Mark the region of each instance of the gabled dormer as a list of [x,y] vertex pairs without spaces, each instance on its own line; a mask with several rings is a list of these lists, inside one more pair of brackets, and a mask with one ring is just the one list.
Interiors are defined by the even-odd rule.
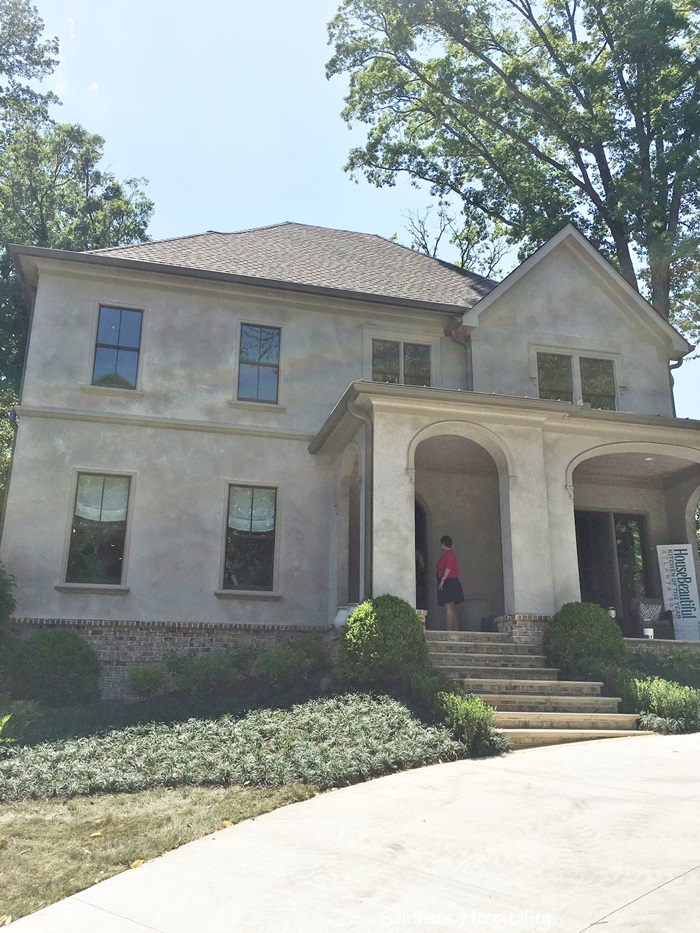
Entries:
[[669,364],[682,358],[693,348],[592,246],[572,224],[566,227],[463,315],[460,332],[471,339],[471,387],[477,392],[591,403],[591,407],[653,415],[673,415],[673,403]]

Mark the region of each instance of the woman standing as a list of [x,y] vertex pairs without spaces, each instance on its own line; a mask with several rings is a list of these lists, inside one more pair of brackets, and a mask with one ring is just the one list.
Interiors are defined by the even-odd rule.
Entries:
[[445,535],[440,540],[442,555],[437,563],[437,572],[438,590],[437,597],[438,605],[444,607],[446,628],[450,631],[458,631],[458,626],[454,607],[464,602],[463,588],[460,581],[456,558],[452,548],[452,540],[450,536]]

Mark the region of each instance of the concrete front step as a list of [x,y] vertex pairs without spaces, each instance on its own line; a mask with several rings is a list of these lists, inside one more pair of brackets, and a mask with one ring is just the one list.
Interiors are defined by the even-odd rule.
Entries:
[[437,669],[461,683],[466,679],[500,679],[557,681],[558,670],[549,668],[521,668],[486,666],[470,666],[454,668],[441,667]]
[[529,729],[627,730],[632,732],[637,729],[639,718],[638,714],[606,713],[557,712],[538,712],[498,711],[496,715],[494,724],[496,728]]
[[523,696],[532,695],[539,696],[543,695],[572,696],[584,697],[591,696],[600,696],[603,682],[586,682],[547,680],[524,680],[501,678],[461,678],[460,682],[467,692],[477,694],[515,694]]
[[652,735],[655,733],[649,732],[612,729],[608,730],[588,729],[527,729],[505,728],[499,730],[509,741],[513,749],[552,745],[600,739],[630,737],[639,737]]
[[440,630],[430,630],[425,633],[426,641],[428,644],[440,642],[469,643],[478,642],[493,643],[514,644],[506,635],[499,633],[488,633],[473,631],[464,631],[456,632]]
[[436,657],[460,655],[469,655],[474,652],[481,654],[505,654],[510,656],[515,655],[537,655],[538,648],[532,646],[516,644],[507,641],[497,642],[486,642],[482,641],[462,642],[438,641],[440,642],[428,643],[428,649],[430,657]]
[[535,668],[546,668],[546,657],[542,655],[509,655],[503,654],[470,652],[458,655],[442,654],[432,654],[431,658],[435,666],[441,669],[457,669],[465,667],[492,667]]
[[620,699],[612,697],[580,696],[532,695],[478,694],[484,702],[499,711],[512,711],[525,713],[536,712],[612,713],[617,713]]

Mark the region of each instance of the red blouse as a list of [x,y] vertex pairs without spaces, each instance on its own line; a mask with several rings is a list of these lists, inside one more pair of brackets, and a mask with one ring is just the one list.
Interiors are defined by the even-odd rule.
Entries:
[[455,553],[450,549],[445,551],[438,561],[436,570],[438,580],[442,579],[446,569],[449,569],[448,578],[457,578],[459,575]]

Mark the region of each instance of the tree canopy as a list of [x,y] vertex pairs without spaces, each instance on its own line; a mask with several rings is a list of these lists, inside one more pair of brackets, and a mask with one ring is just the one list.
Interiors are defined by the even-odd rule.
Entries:
[[[28,318],[7,246],[12,243],[79,250],[127,244],[147,239],[147,228],[154,206],[142,191],[143,179],[129,178],[120,182],[113,173],[102,168],[104,140],[78,125],[57,123],[51,116],[51,107],[59,102],[54,94],[37,91],[37,82],[51,74],[58,63],[58,40],[42,38],[43,22],[29,0],[0,0],[0,411],[7,410],[18,399],[25,352]],[[10,456],[12,432],[7,421],[0,421],[0,488],[3,483],[3,468]]]
[[78,125],[62,124],[51,119],[50,106],[58,102],[54,95],[37,92],[35,82],[52,73],[58,63],[56,39],[42,39],[43,23],[29,0],[0,0],[0,405],[6,409],[18,397],[27,331],[27,316],[6,245],[12,243],[80,250],[144,241],[153,206],[142,190],[143,179],[118,180],[112,173],[101,168],[104,140]]
[[359,122],[369,126],[365,144],[352,150],[347,167],[378,185],[393,184],[400,172],[429,183],[436,196],[456,195],[471,217],[475,209],[505,228],[511,241],[528,250],[544,242],[568,221],[575,223],[616,265],[629,282],[647,293],[658,312],[683,326],[688,337],[700,333],[700,316],[691,285],[700,237],[700,32],[700,0],[345,0],[328,28],[335,52],[327,67],[328,75],[349,74],[349,89],[343,116],[350,125]]

